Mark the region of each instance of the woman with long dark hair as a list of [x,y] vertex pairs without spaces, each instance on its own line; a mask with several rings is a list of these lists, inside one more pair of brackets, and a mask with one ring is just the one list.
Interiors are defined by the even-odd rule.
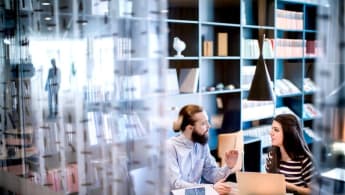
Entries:
[[269,151],[266,161],[266,171],[270,173],[277,173],[284,174],[285,178],[287,191],[297,194],[311,194],[311,187],[310,189],[311,182],[315,169],[313,162],[313,158],[307,144],[304,139],[301,127],[297,117],[292,114],[282,114],[276,116],[273,120],[270,134],[272,143],[272,147]]

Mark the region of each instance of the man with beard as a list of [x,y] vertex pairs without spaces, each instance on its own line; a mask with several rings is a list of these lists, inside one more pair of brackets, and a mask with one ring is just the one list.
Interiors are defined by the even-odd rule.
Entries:
[[231,190],[230,185],[224,181],[229,174],[239,171],[234,168],[239,155],[238,150],[229,150],[225,155],[227,166],[219,168],[214,157],[211,155],[209,147],[207,143],[208,141],[208,131],[210,127],[207,115],[203,108],[197,105],[190,104],[185,106],[180,110],[178,118],[174,123],[174,131],[182,131],[178,136],[170,138],[166,143],[167,151],[167,161],[169,185],[172,190],[197,186],[210,185],[220,194],[228,194]]

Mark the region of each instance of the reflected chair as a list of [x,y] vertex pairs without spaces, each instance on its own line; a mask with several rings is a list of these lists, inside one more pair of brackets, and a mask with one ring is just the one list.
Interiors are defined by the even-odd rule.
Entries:
[[154,194],[157,189],[157,185],[155,185],[155,182],[157,182],[157,169],[151,169],[147,167],[140,167],[142,168],[135,169],[130,171],[130,177],[132,182],[134,194],[137,195],[141,195]]
[[244,169],[243,163],[244,155],[244,148],[243,135],[243,131],[241,130],[236,132],[231,133],[227,133],[219,134],[218,137],[218,156],[221,160],[220,166],[222,166],[226,165],[225,158],[225,152],[231,150],[231,149],[235,149],[239,151],[239,157],[237,162],[235,166],[235,171],[239,171]]

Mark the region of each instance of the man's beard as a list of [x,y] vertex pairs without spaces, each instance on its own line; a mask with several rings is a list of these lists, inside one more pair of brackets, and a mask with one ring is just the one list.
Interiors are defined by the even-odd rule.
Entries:
[[193,131],[192,134],[192,141],[195,142],[199,143],[203,145],[205,145],[208,141],[208,135],[206,133],[202,135],[198,133],[195,131]]

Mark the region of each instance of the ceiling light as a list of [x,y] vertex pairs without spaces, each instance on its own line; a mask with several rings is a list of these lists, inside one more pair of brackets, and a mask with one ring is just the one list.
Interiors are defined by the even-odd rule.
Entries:
[[168,13],[168,10],[167,9],[163,9],[162,8],[161,13],[166,14],[164,13]]
[[255,71],[251,85],[247,99],[249,100],[260,101],[270,101],[274,100],[273,93],[274,95],[270,77],[266,66],[265,60],[263,59],[262,50],[264,39],[264,35],[259,37],[259,41],[260,53],[259,59],[258,59]]
[[4,44],[10,45],[10,39],[6,38],[4,39],[3,40]]
[[[267,68],[262,52],[263,52],[263,43],[265,39],[264,29],[259,29],[258,34],[260,56],[259,57],[254,75],[249,92],[247,99],[249,100],[266,101],[271,101],[275,99],[273,95],[273,90],[270,77]],[[265,26],[266,12],[266,1],[257,1],[259,10],[262,10],[262,12],[258,13],[258,22],[260,26]]]
[[43,19],[47,21],[53,20],[52,19],[52,17],[48,16],[47,16]]
[[49,2],[42,2],[41,5],[46,6],[48,6],[52,4]]

